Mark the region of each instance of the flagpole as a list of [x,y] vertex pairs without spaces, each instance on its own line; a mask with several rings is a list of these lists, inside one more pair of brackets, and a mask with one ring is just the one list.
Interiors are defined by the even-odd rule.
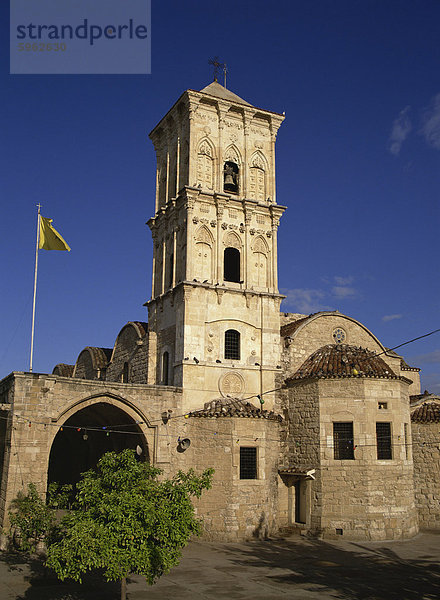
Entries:
[[32,372],[33,368],[33,353],[34,339],[35,319],[36,297],[37,284],[38,262],[39,241],[40,231],[40,211],[41,205],[38,203],[37,226],[36,244],[35,259],[34,287],[33,296],[32,323],[31,336],[30,359],[30,364],[29,371]]

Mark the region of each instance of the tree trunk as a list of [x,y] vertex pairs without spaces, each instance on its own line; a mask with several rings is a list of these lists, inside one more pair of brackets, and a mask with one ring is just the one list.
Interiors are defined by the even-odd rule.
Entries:
[[126,577],[123,577],[121,580],[121,600],[126,600]]

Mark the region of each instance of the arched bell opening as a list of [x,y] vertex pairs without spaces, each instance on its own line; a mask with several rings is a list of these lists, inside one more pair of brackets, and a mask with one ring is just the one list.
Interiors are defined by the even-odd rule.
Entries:
[[94,468],[102,455],[109,451],[119,452],[127,448],[136,450],[140,460],[145,461],[150,459],[147,441],[139,426],[127,413],[114,405],[103,402],[99,402],[77,411],[60,428],[55,437],[50,451],[48,473],[48,485],[54,482],[61,484],[76,484],[80,479],[81,473]]
[[224,180],[224,192],[230,192],[234,194],[238,194],[239,190],[239,167],[235,162],[229,161],[224,162],[224,170],[223,174]]

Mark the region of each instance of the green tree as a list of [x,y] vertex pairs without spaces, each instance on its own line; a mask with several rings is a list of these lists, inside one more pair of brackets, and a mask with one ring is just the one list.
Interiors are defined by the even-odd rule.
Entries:
[[77,493],[73,508],[62,520],[60,539],[49,546],[46,563],[62,580],[69,578],[81,582],[83,575],[88,571],[100,569],[108,581],[121,581],[121,599],[126,599],[126,577],[131,574],[142,574],[150,585],[179,562],[182,548],[187,544],[191,535],[199,535],[201,528],[200,521],[195,517],[191,497],[200,497],[203,490],[211,487],[213,469],[208,469],[199,477],[191,470],[187,473],[179,472],[171,480],[159,480],[160,469],[137,460],[133,450],[125,450],[120,453],[110,452],[102,456],[96,468],[83,474],[82,479],[77,485]]
[[28,552],[35,552],[39,543],[49,539],[54,527],[55,521],[55,513],[40,497],[34,483],[28,485],[27,495],[23,492],[19,492],[16,498],[12,501],[9,516],[11,527],[11,537],[14,544],[21,550]]

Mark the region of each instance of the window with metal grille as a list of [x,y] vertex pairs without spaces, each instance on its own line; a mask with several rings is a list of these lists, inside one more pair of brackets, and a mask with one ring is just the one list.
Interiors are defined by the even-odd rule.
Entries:
[[377,456],[377,460],[392,460],[392,452],[391,429],[391,423],[387,422],[377,422],[376,425]]
[[334,453],[334,459],[341,460],[354,460],[354,449],[353,426],[353,422],[334,422],[333,427]]
[[224,251],[224,280],[232,282],[240,283],[240,251],[236,248],[231,247],[227,247]]
[[257,479],[257,447],[240,447],[240,479]]
[[230,329],[225,332],[225,359],[240,360],[240,334],[238,331]]

